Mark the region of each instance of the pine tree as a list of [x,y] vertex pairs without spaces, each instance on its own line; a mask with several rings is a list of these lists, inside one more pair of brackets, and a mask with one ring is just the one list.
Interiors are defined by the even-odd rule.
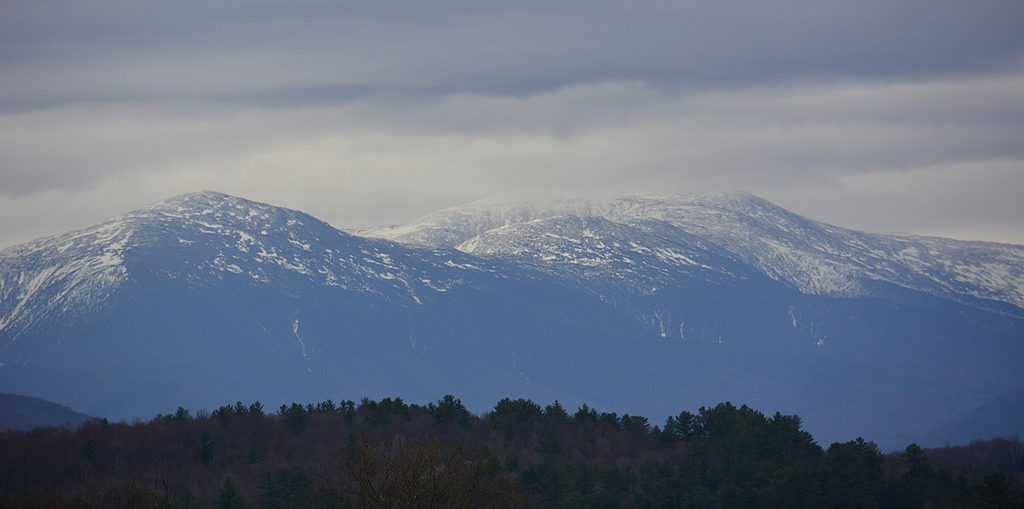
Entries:
[[235,486],[231,478],[227,476],[220,491],[214,501],[214,506],[218,509],[243,509],[245,505],[239,492]]
[[215,453],[213,445],[212,439],[209,433],[204,431],[200,438],[196,453],[198,461],[204,465],[209,465],[212,461]]

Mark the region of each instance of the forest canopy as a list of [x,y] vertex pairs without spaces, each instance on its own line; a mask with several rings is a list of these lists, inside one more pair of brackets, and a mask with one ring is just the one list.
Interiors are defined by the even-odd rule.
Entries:
[[482,416],[471,414],[457,397],[449,395],[427,405],[408,404],[399,398],[284,405],[270,412],[259,403],[224,405],[211,412],[182,409],[131,424],[92,420],[78,428],[46,428],[0,433],[0,507],[209,507],[464,508],[535,507],[539,508],[826,507],[1023,507],[1024,446],[1016,439],[998,439],[965,446],[926,450],[912,444],[900,453],[883,454],[874,443],[860,439],[821,447],[802,427],[798,416],[777,414],[769,416],[749,407],[724,403],[678,414],[655,426],[642,416],[601,412],[585,405],[571,412],[557,402],[543,406],[527,399],[503,399]]

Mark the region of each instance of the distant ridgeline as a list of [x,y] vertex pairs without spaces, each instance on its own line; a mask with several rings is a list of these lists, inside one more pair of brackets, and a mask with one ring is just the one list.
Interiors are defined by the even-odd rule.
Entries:
[[0,507],[312,507],[577,508],[787,507],[1024,507],[1024,446],[1016,439],[998,439],[954,448],[924,449],[912,444],[901,453],[883,455],[873,443],[858,439],[821,448],[802,427],[798,416],[776,414],[770,417],[748,407],[725,403],[669,417],[662,426],[651,426],[646,417],[599,412],[583,404],[572,414],[557,402],[543,407],[528,399],[503,399],[482,417],[471,414],[459,399],[449,396],[423,406],[392,399],[282,405],[275,413],[267,413],[260,403],[228,405],[196,415],[185,409],[132,424],[92,420],[78,429],[52,428],[0,433]]
[[76,427],[88,420],[90,416],[75,411],[65,406],[38,398],[4,393],[0,393],[0,431],[7,430],[28,430],[43,426],[57,426]]

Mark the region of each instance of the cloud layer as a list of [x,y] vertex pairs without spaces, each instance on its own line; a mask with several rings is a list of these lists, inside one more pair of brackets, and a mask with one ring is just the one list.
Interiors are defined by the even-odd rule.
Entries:
[[1024,242],[1024,206],[1017,196],[1024,188],[1024,5],[1017,2],[775,2],[757,2],[537,3],[229,2],[41,2],[0,5],[0,245],[78,227],[180,192],[214,189],[306,210],[343,227],[402,222],[433,209],[496,194],[576,193],[601,195],[650,191],[749,190],[812,217],[856,228]]

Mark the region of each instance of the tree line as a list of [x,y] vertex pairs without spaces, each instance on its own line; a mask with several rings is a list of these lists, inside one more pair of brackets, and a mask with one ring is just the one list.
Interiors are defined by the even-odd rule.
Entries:
[[459,399],[449,395],[426,405],[409,404],[397,398],[284,405],[272,412],[257,403],[238,403],[195,414],[184,408],[133,424],[93,420],[76,429],[48,428],[0,433],[0,507],[323,508],[516,508],[865,507],[1024,507],[1024,449],[1018,439],[998,439],[957,447],[925,449],[912,444],[900,453],[883,454],[874,443],[860,439],[821,447],[802,427],[798,416],[777,414],[769,416],[751,408],[725,403],[670,417],[660,426],[641,416],[601,412],[584,405],[572,413],[557,402],[544,406],[526,399],[502,399],[485,415],[472,415]]

